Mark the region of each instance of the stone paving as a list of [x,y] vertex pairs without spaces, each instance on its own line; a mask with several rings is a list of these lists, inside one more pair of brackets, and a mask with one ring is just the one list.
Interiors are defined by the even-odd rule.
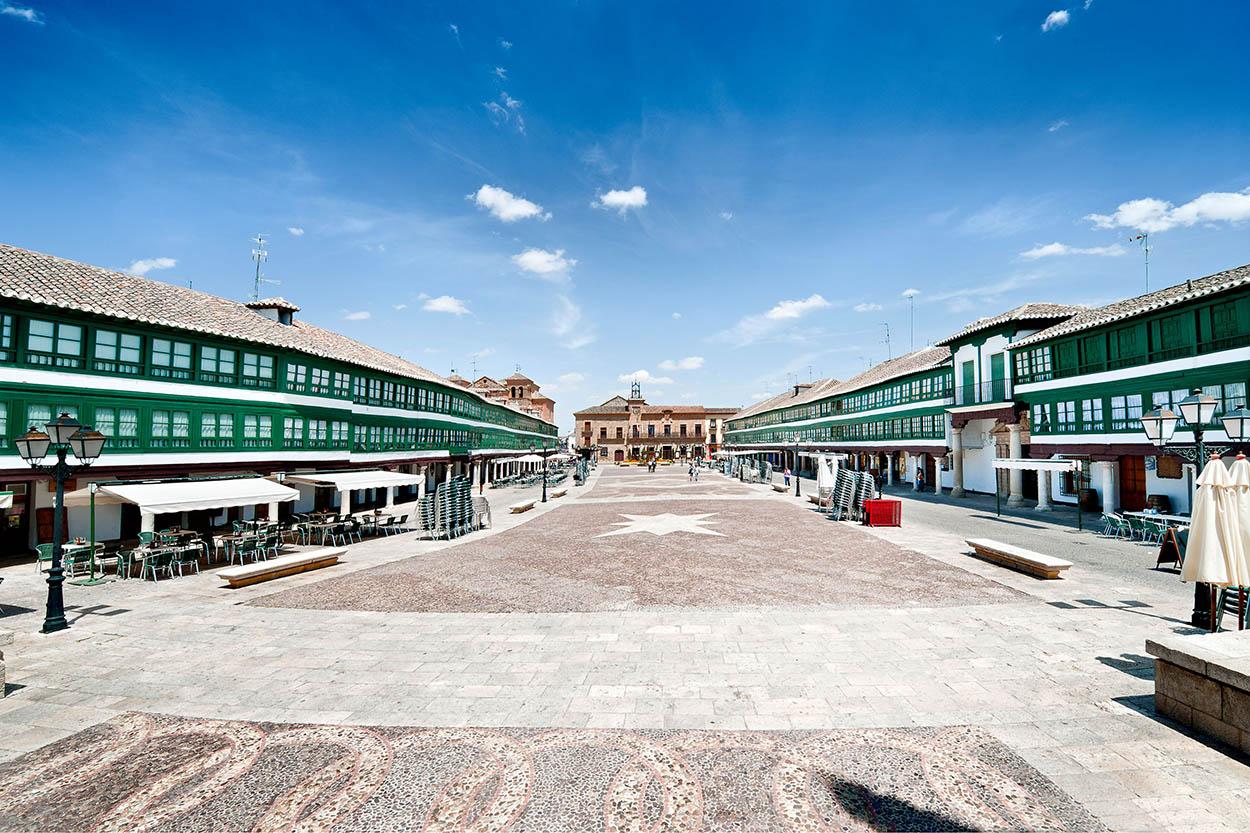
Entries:
[[[1066,580],[1044,583],[965,556],[957,506],[936,507],[922,519],[906,505],[902,529],[863,530],[824,521],[797,499],[703,473],[731,494],[717,496],[687,488],[683,471],[667,495],[621,487],[644,471],[607,468],[590,487],[451,545],[398,536],[353,546],[343,567],[229,592],[210,574],[158,584],[135,581],[68,590],[76,621],[70,631],[42,637],[35,611],[0,618],[17,636],[5,652],[11,690],[0,710],[0,787],[26,795],[44,783],[57,797],[0,824],[4,827],[57,828],[43,813],[51,805],[72,829],[234,829],[272,810],[274,823],[299,814],[305,829],[324,829],[349,803],[337,779],[352,757],[326,738],[380,737],[429,750],[392,754],[412,795],[379,786],[353,813],[403,806],[371,817],[379,829],[488,829],[486,809],[501,806],[507,747],[532,757],[532,792],[513,829],[625,829],[631,817],[652,830],[666,810],[666,775],[635,751],[645,747],[679,754],[698,786],[702,812],[664,829],[792,829],[776,801],[795,794],[832,828],[1079,829],[1095,821],[1117,830],[1244,830],[1250,827],[1250,768],[1220,748],[1202,743],[1153,713],[1146,637],[1187,631],[1187,587],[1146,581],[1086,559],[1063,528],[1034,532],[1076,563]],[[927,607],[884,595],[876,605],[841,604],[835,592],[816,604],[775,598],[754,605],[700,602],[537,612],[403,611],[277,607],[249,602],[371,571],[476,552],[484,571],[499,563],[480,554],[514,536],[540,539],[546,526],[577,528],[573,515],[600,516],[609,530],[627,515],[655,515],[648,503],[671,515],[725,515],[723,531],[813,529],[798,536],[816,548],[865,550],[868,559],[923,558],[1001,596],[948,605],[934,586]],[[132,792],[118,798],[109,779],[63,788],[48,772],[56,754],[87,747],[113,726],[147,721],[183,736],[218,736],[223,719],[239,737],[282,737],[241,776],[225,767],[180,778],[176,760],[210,758],[212,742],[169,744],[168,758],[116,759]],[[698,555],[732,537],[653,531],[596,539],[585,529],[566,559],[585,560],[585,548],[637,540]],[[30,564],[5,569],[4,603],[35,610],[42,596]],[[169,778],[184,792],[216,797],[202,805],[139,822],[142,807],[166,807]],[[801,776],[778,763],[812,738],[821,751]],[[875,753],[910,742],[913,761],[864,755],[865,742]],[[777,576],[806,557],[801,548],[775,556]],[[535,749],[541,730],[563,730],[554,746]],[[462,814],[428,815],[440,795]],[[501,743],[489,765],[474,738]],[[970,760],[994,773],[990,781],[970,774]],[[720,751],[689,756],[688,743]],[[624,582],[623,597],[633,598],[638,585]]]

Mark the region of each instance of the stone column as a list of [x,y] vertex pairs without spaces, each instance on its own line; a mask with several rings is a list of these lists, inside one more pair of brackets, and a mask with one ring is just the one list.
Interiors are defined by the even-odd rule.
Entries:
[[953,484],[950,495],[955,498],[959,498],[965,496],[963,472],[963,461],[962,428],[951,428],[951,447]]
[[887,453],[886,457],[887,483],[891,486],[895,484],[895,469],[894,465],[895,459],[892,453]]
[[1102,501],[1103,511],[1108,512],[1116,511],[1119,502],[1118,487],[1118,461],[1097,461],[1093,465],[1101,467],[1100,489]]
[[[1009,489],[1008,506],[1019,506],[1023,504],[1023,470],[1013,469],[1008,471]],[[1020,459],[1022,455],[1022,443],[1021,439],[1022,427],[1017,423],[1008,425],[1009,435],[1009,456],[1013,459]]]
[[1050,501],[1051,497],[1051,472],[1044,470],[1037,470],[1038,486],[1038,499],[1036,511],[1043,512],[1047,512],[1054,511]]

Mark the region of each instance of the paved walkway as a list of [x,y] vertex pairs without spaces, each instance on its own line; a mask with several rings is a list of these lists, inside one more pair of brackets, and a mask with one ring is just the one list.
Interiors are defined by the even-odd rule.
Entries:
[[[963,555],[961,508],[907,501],[902,529],[864,530],[826,521],[797,499],[707,473],[691,485],[683,473],[603,468],[589,486],[523,516],[496,515],[497,529],[447,544],[397,536],[351,547],[344,566],[229,592],[210,574],[152,585],[135,581],[69,591],[79,615],[69,632],[42,637],[35,612],[0,619],[17,637],[6,650],[14,692],[0,703],[0,759],[0,798],[21,796],[0,827],[45,825],[37,797],[103,754],[116,759],[96,790],[57,792],[57,803],[85,828],[116,826],[121,818],[167,829],[196,829],[215,817],[239,826],[303,818],[310,828],[374,826],[384,829],[615,829],[666,819],[671,829],[968,828],[1245,830],[1250,824],[1250,767],[1154,717],[1145,638],[1187,628],[1187,590],[1172,577],[1104,566],[1071,531],[1041,523],[1024,531],[1077,562],[1065,581],[1039,582]],[[455,590],[397,611],[364,604],[273,606],[286,594],[325,594],[335,584],[393,569],[418,585],[424,563]],[[514,569],[573,581],[558,597],[594,604],[498,606],[498,583],[472,597],[512,553]],[[851,553],[882,591],[866,604],[823,584],[821,559],[836,563]],[[5,568],[4,601],[37,609],[41,595],[32,567]],[[756,599],[725,595],[742,564],[766,571]],[[953,599],[944,576],[990,593]],[[776,581],[800,588],[809,576],[813,593],[777,595]],[[141,763],[160,747],[172,749],[159,767]],[[1114,544],[1131,562],[1145,549]],[[399,796],[395,784],[434,784]],[[786,545],[767,548],[768,531]],[[908,585],[918,569],[931,580]]]

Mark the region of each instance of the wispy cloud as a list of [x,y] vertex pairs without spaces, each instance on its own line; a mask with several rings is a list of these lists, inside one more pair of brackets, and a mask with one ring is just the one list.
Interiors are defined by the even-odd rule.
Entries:
[[883,309],[882,305],[875,303],[866,302],[857,304],[853,308],[853,310],[858,313],[864,313],[868,312],[879,311]]
[[16,18],[30,24],[37,25],[43,25],[45,22],[42,14],[33,8],[14,5],[3,0],[0,0],[0,15]]
[[1033,226],[1046,206],[1042,200],[1022,201],[1017,199],[1005,198],[967,216],[958,226],[961,233],[986,236],[1007,236],[1024,231]]
[[640,383],[646,383],[656,385],[669,385],[675,383],[672,378],[664,376],[656,376],[644,369],[640,369],[630,373],[623,373],[618,376],[618,382],[623,383],[630,383],[636,381]]
[[501,38],[498,42],[501,48],[505,50],[510,50],[513,46],[512,42]]
[[1047,244],[1039,244],[1028,250],[1020,253],[1021,258],[1033,260],[1042,258],[1059,256],[1080,255],[1102,256],[1117,257],[1125,254],[1126,250],[1119,244],[1097,247],[1074,247],[1058,242]]
[[700,356],[689,356],[681,359],[661,361],[658,366],[662,370],[670,371],[679,370],[693,370],[701,368],[704,364],[704,358]]
[[304,236],[305,232],[305,229],[301,227],[296,227],[292,226],[287,228],[288,233],[293,236],[298,237]]
[[567,386],[571,386],[579,384],[587,378],[583,373],[577,372],[568,372],[558,376],[557,381],[561,384]]
[[583,314],[580,306],[564,295],[557,295],[550,328],[551,333],[561,340],[562,345],[568,349],[578,349],[592,343],[596,338],[593,328],[583,323]]
[[131,263],[125,271],[132,274],[140,276],[144,276],[153,271],[165,270],[175,267],[177,263],[177,259],[166,257],[157,257],[155,258],[140,259]]
[[408,308],[408,304],[404,303],[393,304],[392,308],[396,311],[402,311]]
[[524,134],[526,130],[525,122],[522,112],[523,102],[513,98],[506,91],[500,93],[497,101],[491,101],[483,102],[483,106],[487,111],[493,122],[497,125],[511,124],[519,133]]
[[648,202],[646,189],[636,185],[626,190],[611,190],[598,196],[591,206],[606,210],[616,210],[622,217],[630,210],[636,210],[646,206]]
[[502,188],[483,184],[476,193],[468,196],[480,209],[484,209],[504,223],[509,223],[536,217],[544,222],[552,217],[551,212],[544,212],[542,206],[524,198],[517,196]]
[[463,50],[463,46],[460,39],[460,29],[458,25],[454,23],[448,23],[448,29],[455,39],[459,47]]
[[1152,198],[1137,199],[1120,204],[1112,214],[1089,214],[1084,218],[1091,221],[1099,228],[1109,229],[1123,227],[1151,233],[1166,231],[1179,226],[1188,227],[1200,223],[1224,223],[1237,224],[1250,219],[1250,187],[1240,192],[1207,192],[1179,206],[1163,200]]
[[361,321],[371,319],[371,313],[368,311],[346,311],[343,316],[344,320],[351,321]]
[[1065,26],[1070,22],[1070,13],[1066,10],[1057,10],[1049,13],[1041,26],[1042,32],[1049,32]]
[[512,260],[517,267],[542,279],[553,282],[560,282],[566,279],[568,270],[577,264],[578,260],[565,257],[565,249],[558,249],[554,252],[537,248],[529,248],[518,254],[512,256]]
[[777,336],[785,331],[788,325],[816,310],[831,306],[831,304],[819,294],[813,294],[805,299],[780,301],[764,313],[745,316],[732,327],[713,335],[712,340],[733,344],[740,347],[756,343]]
[[920,290],[916,288],[909,288],[900,293],[900,297],[907,299],[913,298],[921,294]]
[[1055,133],[1067,127],[1070,123],[1066,119],[1061,119],[1051,123],[1047,128],[1047,131],[1051,133]]
[[507,72],[506,68],[497,66],[493,69],[493,74],[498,78],[502,80],[507,80]]
[[679,320],[682,318],[682,314],[679,312],[672,312],[670,317],[674,320]]
[[721,219],[727,222],[732,221],[734,217],[734,213],[731,211],[725,210],[727,211],[721,211],[719,215]]
[[475,360],[480,360],[495,354],[496,350],[493,348],[486,347],[488,348],[482,348],[469,354],[469,358]]
[[1003,277],[994,279],[975,285],[932,295],[930,299],[940,302],[946,302],[949,310],[953,312],[964,312],[981,307],[986,303],[995,303],[1005,294],[1031,285],[1044,278],[1045,274],[1041,272],[1015,272]]
[[470,311],[463,301],[450,295],[444,295],[427,299],[423,304],[422,309],[429,312],[444,313],[459,316],[469,314]]

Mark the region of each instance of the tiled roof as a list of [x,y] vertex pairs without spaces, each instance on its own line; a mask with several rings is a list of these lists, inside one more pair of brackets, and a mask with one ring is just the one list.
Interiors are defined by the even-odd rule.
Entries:
[[979,332],[998,327],[1016,321],[1051,321],[1068,319],[1086,309],[1086,307],[1042,302],[1036,302],[1025,304],[999,314],[978,319],[968,324],[956,333],[935,343],[940,346],[945,346]]
[[799,391],[796,396],[793,388],[773,397],[754,404],[734,415],[731,419],[736,421],[762,413],[803,404],[872,387],[896,378],[936,368],[949,361],[951,353],[948,347],[929,347],[878,364],[864,372],[842,382],[834,379],[822,379]]
[[781,393],[753,404],[734,414],[730,419],[738,420],[769,411],[803,404],[823,398],[831,394],[841,384],[837,379],[828,378],[797,386],[798,390],[791,386]]
[[1248,264],[1182,283],[1146,294],[1112,303],[1102,307],[1084,310],[1065,321],[1033,334],[1014,343],[1012,347],[1022,347],[1066,335],[1091,329],[1232,289],[1250,284],[1250,264]]
[[293,303],[279,296],[266,298],[247,302],[244,305],[253,310],[262,309],[280,309],[298,312],[301,308]]
[[382,351],[342,335],[299,320],[286,325],[262,316],[242,303],[188,288],[88,265],[0,243],[0,297],[146,324],[285,349],[421,381],[456,387],[451,381],[401,357]]
[[[657,415],[666,412],[670,412],[685,414],[733,414],[737,409],[732,407],[715,408],[689,404],[675,405],[644,404],[641,411],[642,415]],[[575,412],[574,416],[578,418],[584,415],[590,415],[627,414],[629,409],[628,401],[624,397],[616,396],[600,405],[588,407]]]

